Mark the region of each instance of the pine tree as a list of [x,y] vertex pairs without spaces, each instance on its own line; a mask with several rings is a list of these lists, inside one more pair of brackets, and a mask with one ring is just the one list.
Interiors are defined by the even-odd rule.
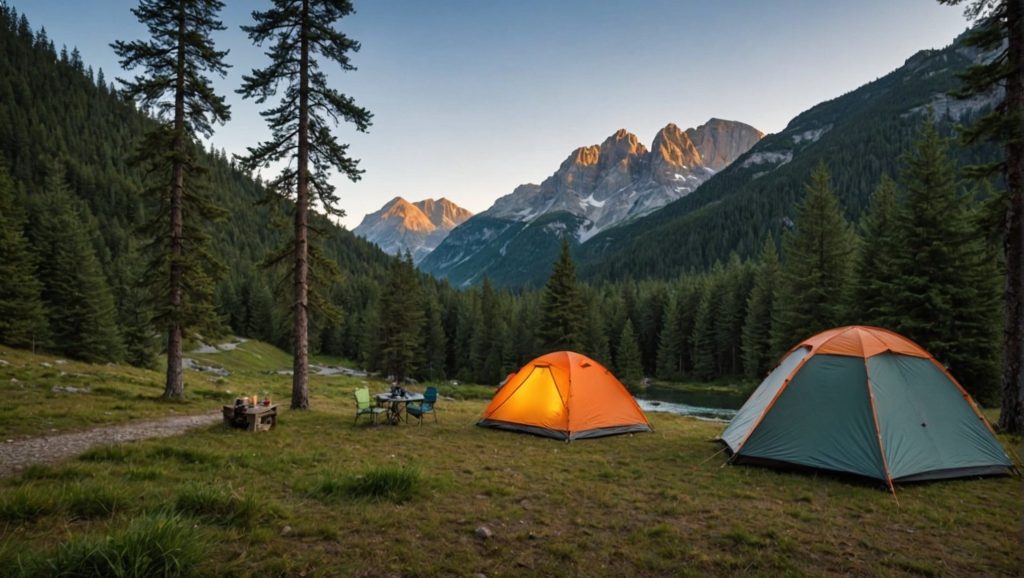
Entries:
[[158,345],[151,321],[153,316],[150,295],[141,284],[143,268],[140,257],[133,247],[119,259],[117,266],[117,282],[113,285],[113,290],[117,314],[117,323],[121,330],[125,352],[125,361],[134,366],[153,369],[157,367]]
[[36,252],[39,265],[37,273],[43,284],[42,297],[49,315],[48,321],[53,349],[67,356],[90,362],[117,361],[123,358],[123,348],[116,322],[116,312],[112,295],[93,248],[89,232],[83,225],[88,222],[87,207],[73,198],[53,180],[50,190],[33,198],[31,219],[32,247]]
[[538,355],[539,351],[537,336],[539,301],[537,292],[532,292],[520,296],[519,303],[515,306],[511,339],[513,343],[513,349],[511,359],[513,367],[520,367]]
[[701,300],[703,299],[705,286],[708,281],[705,275],[693,281],[683,283],[681,290],[680,304],[678,311],[677,323],[680,339],[679,353],[680,365],[680,372],[684,376],[693,372],[694,368],[693,351],[693,343],[694,327]]
[[666,309],[658,346],[656,376],[663,380],[678,380],[681,376],[681,338],[678,321],[679,315],[679,294],[671,297]]
[[631,321],[627,320],[620,337],[619,342],[618,354],[616,360],[616,373],[623,383],[630,385],[639,385],[643,378],[643,371],[639,344]]
[[410,255],[407,252],[403,258],[395,260],[381,296],[379,314],[379,329],[381,364],[383,370],[399,382],[414,373],[421,358],[422,335],[425,318],[417,274]]
[[428,284],[428,289],[424,292],[425,314],[424,318],[426,326],[423,335],[424,342],[422,347],[423,355],[423,362],[420,370],[422,375],[428,380],[437,381],[445,379],[446,374],[447,340],[442,321],[442,312],[437,293],[432,284]]
[[610,287],[607,291],[608,293],[603,302],[602,312],[605,318],[605,333],[608,337],[610,358],[615,359],[618,352],[618,341],[628,316],[628,309],[626,296],[629,292],[628,288],[624,285],[620,287]]
[[747,302],[747,312],[742,331],[743,355],[743,367],[747,376],[755,378],[765,375],[775,361],[772,356],[772,316],[776,287],[779,276],[779,262],[774,240],[770,234],[765,241],[754,278],[754,284]]
[[542,347],[546,351],[579,350],[582,344],[585,315],[584,304],[576,278],[575,266],[572,260],[568,240],[563,239],[561,252],[543,292],[540,325],[538,329]]
[[4,167],[0,164],[0,343],[16,347],[30,347],[39,342],[46,343],[48,335],[47,321],[41,294],[42,285],[36,277],[36,260],[22,231],[25,216],[15,202],[13,186]]
[[485,277],[481,290],[481,325],[478,332],[477,340],[480,346],[479,365],[476,377],[478,382],[489,384],[498,384],[505,375],[504,369],[504,349],[506,334],[504,317],[500,307],[498,297],[491,284],[489,278]]
[[642,366],[645,373],[654,373],[657,363],[658,338],[661,333],[664,316],[668,303],[668,294],[664,283],[658,282],[646,282],[640,285],[640,298],[638,304],[638,311],[634,326],[641,351]]
[[[967,43],[993,55],[992,59],[970,67],[962,77],[963,85],[957,96],[966,98],[991,94],[998,86],[1005,89],[1003,100],[988,114],[963,132],[965,142],[993,141],[1004,145],[1005,155],[1004,161],[975,169],[972,174],[983,177],[1001,171],[1006,184],[1002,234],[1006,277],[1004,296],[1005,317],[1002,344],[1003,353],[1002,402],[999,425],[1006,432],[1024,434],[1024,127],[1024,8],[1021,0],[971,0],[965,13],[978,24],[968,36]],[[946,4],[960,4],[964,0],[939,0]]]
[[717,303],[720,296],[718,279],[721,275],[720,268],[711,274],[715,276],[705,285],[695,313],[691,335],[691,341],[692,375],[699,380],[710,380],[716,376],[714,330],[715,326],[714,313],[717,308]]
[[719,291],[720,295],[714,313],[714,331],[716,376],[739,375],[742,371],[742,332],[747,310],[747,303],[753,278],[749,264],[741,262],[734,253],[724,271]]
[[587,314],[584,328],[582,345],[584,354],[606,366],[610,364],[610,357],[608,340],[605,330],[604,318],[601,310],[598,305],[596,296],[592,296],[586,307]]
[[869,208],[860,223],[862,241],[857,266],[857,283],[854,303],[858,323],[889,328],[897,327],[902,314],[895,302],[898,281],[895,263],[900,254],[908,249],[908,244],[913,240],[900,236],[898,193],[895,182],[884,174],[870,201]]
[[334,28],[334,23],[354,11],[349,0],[274,0],[272,9],[253,12],[254,25],[243,27],[255,45],[272,44],[267,54],[271,64],[244,77],[240,94],[261,104],[276,94],[279,84],[285,86],[281,103],[261,113],[267,121],[272,133],[271,139],[249,149],[241,164],[250,171],[286,159],[292,162],[268,186],[281,196],[294,201],[294,237],[287,251],[293,262],[293,386],[291,408],[308,409],[308,342],[310,247],[309,211],[314,198],[326,212],[337,215],[344,214],[337,207],[338,198],[329,180],[331,168],[339,170],[354,182],[362,174],[357,161],[347,155],[347,145],[340,144],[329,129],[341,119],[351,123],[362,133],[368,129],[372,115],[366,109],[356,106],[354,100],[328,85],[326,74],[320,70],[317,55],[347,71],[355,70],[349,59],[349,53],[358,51],[361,45]]
[[938,133],[930,120],[926,119],[915,147],[902,158],[903,168],[899,179],[906,198],[899,210],[900,238],[904,247],[893,264],[896,287],[893,298],[894,329],[919,343],[941,362],[945,363],[971,393],[983,401],[991,401],[997,388],[998,322],[998,292],[996,287],[998,276],[993,259],[983,243],[967,196],[958,192],[955,169],[948,155],[948,143]]
[[163,277],[154,279],[153,284],[161,298],[156,316],[167,325],[167,370],[164,398],[179,399],[185,396],[182,369],[182,341],[190,327],[212,322],[212,288],[209,273],[215,266],[198,222],[213,219],[220,214],[203,193],[199,180],[204,172],[199,163],[197,135],[212,136],[214,123],[225,123],[231,116],[223,97],[214,92],[207,74],[226,75],[227,66],[223,60],[228,52],[215,50],[211,34],[225,28],[216,15],[223,7],[221,0],[141,0],[132,13],[148,28],[150,40],[118,41],[112,45],[126,71],[142,67],[145,74],[128,81],[122,80],[124,97],[137,100],[145,109],[155,109],[161,121],[158,127],[147,135],[139,152],[139,158],[157,178],[151,193],[158,201],[157,217],[147,228],[152,237],[155,256],[149,270]]
[[829,171],[824,164],[819,164],[814,170],[806,187],[806,197],[798,207],[794,233],[787,231],[783,237],[783,258],[780,273],[779,292],[775,300],[775,313],[773,317],[773,340],[774,356],[778,356],[796,342],[826,329],[841,325],[848,319],[848,302],[853,285],[854,261],[857,240],[851,226],[843,216],[837,199],[831,188]]

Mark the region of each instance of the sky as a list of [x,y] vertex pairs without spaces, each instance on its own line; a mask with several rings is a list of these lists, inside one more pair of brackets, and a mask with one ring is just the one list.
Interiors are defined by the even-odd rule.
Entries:
[[[348,213],[342,222],[350,228],[397,195],[412,201],[444,197],[478,213],[522,183],[543,181],[577,147],[600,143],[620,127],[632,131],[648,148],[657,130],[671,122],[688,129],[715,117],[746,122],[767,133],[780,132],[794,116],[816,104],[838,96],[894,70],[918,50],[945,46],[968,26],[960,8],[940,5],[934,0],[713,0],[355,0],[356,11],[336,26],[363,46],[351,59],[358,70],[344,73],[325,63],[331,84],[374,114],[373,124],[365,135],[345,125],[334,131],[366,172],[356,184],[335,174],[342,209]],[[86,65],[103,69],[108,79],[126,76],[109,45],[112,41],[145,38],[145,29],[130,12],[136,0],[7,0],[59,46],[78,47]],[[238,154],[269,135],[256,104],[235,94],[241,75],[267,63],[263,48],[254,47],[238,26],[250,23],[251,11],[267,9],[271,0],[227,0],[221,17],[228,29],[213,36],[219,49],[229,49],[230,74],[214,83],[232,106],[232,121],[217,128],[212,144]]]

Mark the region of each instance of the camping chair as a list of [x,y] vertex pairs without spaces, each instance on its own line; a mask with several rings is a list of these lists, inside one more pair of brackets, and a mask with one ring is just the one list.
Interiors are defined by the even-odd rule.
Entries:
[[424,398],[422,402],[414,402],[407,404],[406,411],[407,416],[411,415],[417,418],[420,425],[422,424],[424,414],[430,413],[434,415],[435,423],[437,423],[437,415],[434,407],[437,400],[437,389],[434,387],[428,387],[424,394]]
[[376,416],[385,411],[385,408],[373,406],[371,402],[368,388],[360,388],[355,390],[354,395],[356,403],[356,410],[355,423],[358,423],[359,416],[366,414],[371,416],[372,423],[376,424]]

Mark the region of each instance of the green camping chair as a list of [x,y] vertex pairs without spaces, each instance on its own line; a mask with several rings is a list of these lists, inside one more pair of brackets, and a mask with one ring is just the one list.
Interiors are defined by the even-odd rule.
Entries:
[[429,413],[434,415],[435,423],[437,423],[437,415],[435,410],[435,406],[437,399],[437,391],[435,387],[428,387],[424,394],[424,398],[422,402],[413,402],[408,404],[406,410],[407,416],[411,415],[417,418],[420,425],[422,426],[423,416]]
[[368,388],[360,388],[355,390],[354,395],[356,403],[356,410],[355,423],[358,423],[359,416],[366,415],[370,415],[372,423],[376,424],[376,416],[385,411],[385,408],[374,406],[371,402],[370,396]]

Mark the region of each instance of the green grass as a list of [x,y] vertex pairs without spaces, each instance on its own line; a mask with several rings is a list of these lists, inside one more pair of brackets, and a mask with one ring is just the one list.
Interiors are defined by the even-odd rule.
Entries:
[[70,517],[77,519],[86,519],[110,517],[117,513],[127,510],[130,506],[130,500],[121,486],[108,483],[109,484],[87,484],[70,486],[64,495],[62,500]]
[[[185,373],[189,399],[183,402],[169,402],[161,400],[163,390],[160,372],[119,365],[93,365],[0,346],[0,356],[7,364],[0,364],[0,392],[5,404],[5,417],[0,422],[0,438],[6,439],[87,429],[105,424],[117,423],[140,418],[154,418],[211,411],[217,407],[211,400],[228,402],[240,386],[230,379],[218,384],[215,376],[189,371]],[[75,388],[75,392],[67,392],[64,388]]]
[[45,480],[49,479],[58,480],[77,480],[88,476],[83,470],[71,466],[57,467],[41,464],[35,464],[24,469],[21,473],[22,479],[31,480]]
[[175,501],[175,510],[182,514],[199,518],[221,525],[251,527],[263,516],[269,515],[271,508],[266,504],[259,504],[253,496],[241,496],[214,485],[191,483],[178,492]]
[[399,503],[411,500],[417,493],[421,480],[420,470],[416,467],[394,466],[385,466],[364,471],[359,473],[340,476],[336,474],[325,475],[316,485],[313,493],[321,497],[334,499],[345,498],[357,500],[388,501]]
[[[94,365],[0,346],[0,375],[0,393],[7,408],[4,419],[0,421],[0,438],[13,438],[78,430],[143,418],[156,418],[213,411],[238,396],[269,393],[276,400],[287,400],[290,396],[291,377],[277,372],[291,368],[292,362],[290,355],[266,343],[246,341],[232,350],[201,354],[186,351],[185,356],[202,365],[226,369],[230,373],[227,377],[189,370],[185,370],[186,400],[182,402],[169,402],[162,399],[163,388],[162,371],[153,371],[122,365]],[[313,362],[351,367],[357,366],[344,359],[314,355]],[[348,378],[313,376],[314,382],[332,386]],[[320,393],[329,396],[342,395],[328,387]],[[69,393],[62,388],[73,387],[79,391]]]
[[472,384],[464,384],[460,383],[456,385],[450,382],[442,383],[427,383],[422,387],[433,386],[437,388],[439,396],[459,400],[485,400],[489,401],[494,395],[497,390],[495,386],[491,386]]
[[[380,391],[387,385],[370,379],[312,377],[310,411],[282,411],[277,430],[259,435],[212,425],[181,436],[96,449],[64,465],[31,468],[14,478],[0,479],[0,566],[5,572],[44,575],[91,571],[110,560],[104,571],[138,565],[153,573],[209,575],[414,576],[669,576],[744,575],[1015,576],[1023,562],[1019,540],[1021,479],[1006,477],[897,486],[899,504],[883,487],[820,474],[796,474],[749,466],[725,466],[717,444],[706,442],[721,431],[723,425],[659,413],[649,414],[656,431],[570,443],[474,427],[487,399],[447,400],[438,403],[439,421],[418,427],[353,425],[352,390],[365,385]],[[215,353],[233,373],[221,387],[242,393],[267,390],[286,400],[289,377],[264,372],[287,356],[263,344],[245,343],[240,351]],[[116,401],[134,407],[195,412],[218,409],[216,399],[179,405],[137,399]],[[89,401],[83,409],[64,404],[66,430],[86,427],[95,417]],[[45,403],[26,403],[22,430],[46,433],[50,427],[31,425],[50,413]],[[132,390],[159,395],[160,372],[140,372]],[[88,366],[97,381],[123,379],[125,368]],[[164,540],[183,554],[156,560],[147,554]],[[247,369],[243,356],[258,352],[266,365]],[[187,387],[205,388],[205,377],[189,372]],[[495,535],[483,541],[473,534],[482,525]],[[5,349],[5,359],[31,357]],[[1019,447],[1020,439],[1003,438],[1006,447]],[[95,507],[83,499],[100,495]]]
[[26,485],[4,493],[0,497],[0,521],[14,523],[33,522],[45,516],[58,511],[60,506],[53,494],[32,485]]
[[60,545],[51,555],[37,563],[36,569],[27,573],[56,577],[89,576],[112,576],[127,578],[170,577],[190,575],[204,557],[207,547],[201,533],[194,530],[190,520],[174,515],[152,513],[133,519],[126,526],[105,536],[82,535],[74,537]]

